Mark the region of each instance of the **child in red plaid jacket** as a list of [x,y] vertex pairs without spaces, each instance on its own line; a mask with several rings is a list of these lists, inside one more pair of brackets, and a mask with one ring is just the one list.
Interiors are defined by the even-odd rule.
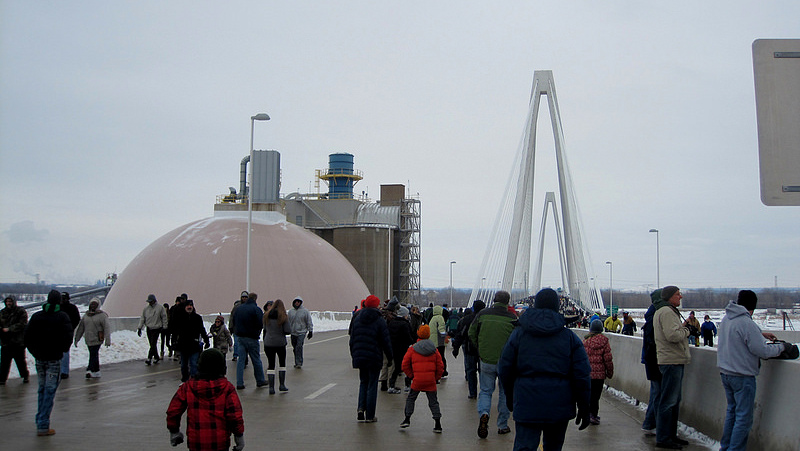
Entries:
[[225,358],[219,350],[213,348],[204,351],[199,358],[197,375],[182,384],[170,402],[167,412],[167,427],[170,433],[170,442],[174,447],[183,442],[183,435],[180,431],[180,423],[183,412],[187,411],[187,423],[186,432],[188,439],[188,448],[193,451],[208,451],[228,450],[230,446],[230,435],[233,434],[235,443],[233,451],[241,451],[244,447],[244,426],[241,403],[233,385],[225,377]]

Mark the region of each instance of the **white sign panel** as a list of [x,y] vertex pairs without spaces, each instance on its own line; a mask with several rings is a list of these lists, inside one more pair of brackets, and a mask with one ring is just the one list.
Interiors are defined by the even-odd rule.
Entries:
[[800,206],[800,39],[758,39],[752,44],[755,83],[761,190],[761,202],[768,206]]

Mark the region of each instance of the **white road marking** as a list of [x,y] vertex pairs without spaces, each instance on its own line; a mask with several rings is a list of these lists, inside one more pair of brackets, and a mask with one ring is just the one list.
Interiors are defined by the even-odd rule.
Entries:
[[334,383],[330,383],[313,393],[304,398],[307,400],[312,400],[316,398],[325,392],[338,385]]

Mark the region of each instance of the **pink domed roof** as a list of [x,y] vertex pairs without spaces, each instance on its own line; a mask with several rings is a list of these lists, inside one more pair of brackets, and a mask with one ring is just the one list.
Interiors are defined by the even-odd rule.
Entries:
[[[111,317],[136,317],[141,315],[148,294],[155,294],[159,302],[173,304],[176,296],[186,292],[193,301],[199,314],[228,313],[246,286],[247,216],[207,218],[178,227],[150,244],[126,267],[109,293],[102,307]],[[282,299],[288,306],[296,296],[304,300],[303,306],[310,310],[348,312],[370,293],[354,268],[340,252],[315,234],[285,221],[276,222],[257,220],[254,213],[251,255],[251,291],[258,294],[258,303],[261,307],[269,300]]]

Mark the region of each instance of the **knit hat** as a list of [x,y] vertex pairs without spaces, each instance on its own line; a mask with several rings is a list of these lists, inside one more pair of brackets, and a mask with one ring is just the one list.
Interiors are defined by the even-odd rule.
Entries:
[[215,319],[216,320],[214,321],[219,320],[224,324],[225,319],[224,318],[222,315],[218,315]]
[[405,317],[409,315],[409,309],[403,306],[400,306],[397,312],[397,316],[401,317]]
[[208,379],[222,377],[226,374],[226,369],[225,358],[221,351],[215,348],[210,348],[201,353],[198,360],[198,372],[200,377]]
[[758,300],[756,295],[753,291],[749,290],[741,290],[738,294],[737,304],[738,304],[744,307],[749,311],[751,310],[755,310]]
[[603,331],[603,327],[604,327],[602,322],[600,319],[596,319],[591,322],[589,330],[591,331],[589,332],[600,333]]
[[549,309],[553,310],[558,311],[559,304],[559,300],[558,295],[553,289],[549,288],[544,288],[535,295],[534,308],[543,309]]
[[472,305],[473,312],[477,313],[484,309],[486,305],[484,301],[480,300],[475,300]]
[[421,339],[428,339],[430,336],[430,327],[427,325],[423,325],[421,326],[420,326],[417,332],[417,336]]
[[661,291],[661,299],[667,301],[677,292],[680,290],[677,286],[665,286]]
[[380,299],[376,296],[372,295],[369,295],[365,300],[364,306],[368,308],[379,308],[381,303]]
[[157,300],[154,294],[149,294],[147,298],[147,301],[148,303],[153,302],[153,303],[157,302]]
[[60,304],[61,302],[62,297],[61,293],[56,290],[51,290],[48,294],[47,303],[50,304]]
[[242,291],[240,297],[249,297],[249,295],[248,291]]

